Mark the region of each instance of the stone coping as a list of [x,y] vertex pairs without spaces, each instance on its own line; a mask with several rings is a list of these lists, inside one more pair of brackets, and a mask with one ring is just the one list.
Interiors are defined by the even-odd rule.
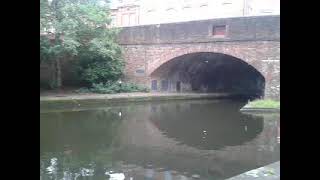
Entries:
[[119,101],[144,101],[155,100],[182,99],[197,99],[206,98],[210,99],[211,98],[215,99],[224,98],[228,98],[240,96],[242,96],[238,94],[218,93],[122,93],[118,94],[80,94],[58,95],[52,95],[40,96],[40,102],[51,102],[72,101],[87,100],[85,101],[93,100],[114,101],[118,102]]
[[258,108],[248,107],[244,107],[240,109],[241,112],[254,113],[279,113],[280,111],[280,109],[278,108]]
[[40,111],[45,112],[49,110],[59,111],[69,109],[76,110],[96,108],[99,106],[107,107],[105,106],[115,106],[118,104],[136,102],[134,103],[143,102],[156,102],[174,100],[207,100],[232,99],[240,96],[238,94],[216,93],[204,94],[206,93],[122,93],[120,94],[71,94],[60,96],[62,95],[52,95],[40,96]]

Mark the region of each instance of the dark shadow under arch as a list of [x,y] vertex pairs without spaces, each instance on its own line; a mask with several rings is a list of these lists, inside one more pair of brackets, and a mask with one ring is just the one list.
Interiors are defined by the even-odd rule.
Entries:
[[163,64],[150,74],[153,81],[151,87],[153,91],[186,92],[222,92],[246,94],[258,97],[264,96],[265,79],[261,73],[251,65],[240,59],[232,56],[220,53],[202,52],[192,53],[183,55],[172,59]]

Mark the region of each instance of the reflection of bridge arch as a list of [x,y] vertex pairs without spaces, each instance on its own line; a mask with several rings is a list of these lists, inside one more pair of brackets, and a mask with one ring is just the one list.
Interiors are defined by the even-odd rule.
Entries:
[[[163,133],[164,133],[167,138],[174,139],[178,142],[200,149],[209,150],[224,148],[226,146],[233,146],[242,144],[255,138],[263,129],[263,118],[256,117],[254,118],[250,115],[242,114],[238,111],[230,112],[226,112],[222,111],[223,107],[218,107],[214,108],[202,106],[200,107],[194,106],[192,111],[185,111],[180,114],[175,114],[176,110],[172,110],[170,115],[167,111],[164,118],[160,111],[158,114],[154,113],[150,118],[151,123]],[[175,107],[167,107],[171,109],[175,109]],[[182,124],[184,128],[181,128]],[[214,114],[215,118],[213,119]]]
[[[194,147],[183,144],[174,139],[169,138],[154,125],[151,121],[145,120],[134,121],[136,122],[124,121],[127,124],[121,126],[120,130],[123,138],[121,141],[120,150],[116,152],[116,158],[130,164],[136,164],[142,166],[149,164],[152,164],[154,169],[162,167],[177,171],[181,173],[184,172],[199,173],[206,169],[211,173],[218,176],[232,176],[257,167],[256,162],[259,158],[262,166],[273,161],[275,158],[263,159],[261,157],[262,153],[257,146],[259,142],[259,137],[264,135],[259,135],[257,139],[245,145],[243,145],[228,147],[224,151],[216,150],[200,150]],[[232,170],[237,163],[241,163],[243,167],[240,169],[236,169]],[[225,172],[228,172],[232,174],[222,174]],[[140,131],[135,131],[137,127]],[[144,130],[140,128],[144,126]]]
[[[174,129],[166,129],[162,126],[171,125],[169,124],[163,125],[161,121],[157,121],[157,119],[153,119],[155,111],[164,114],[169,110],[176,111],[175,107],[178,103],[167,104],[164,106],[153,106],[149,109],[145,108],[136,108],[135,114],[140,114],[147,115],[147,117],[137,117],[133,120],[124,120],[118,131],[121,135],[120,143],[119,147],[123,147],[117,152],[117,158],[131,164],[137,164],[141,166],[148,164],[152,164],[154,168],[163,167],[180,172],[184,172],[184,171],[197,173],[202,170],[206,169],[211,172],[220,174],[225,170],[231,172],[230,176],[255,168],[257,165],[257,161],[264,165],[274,161],[275,157],[266,159],[261,158],[263,153],[260,150],[258,146],[261,138],[265,138],[265,132],[261,131],[262,129],[247,138],[247,143],[243,142],[217,150],[207,149],[205,147],[197,146],[189,142],[181,142],[185,139],[177,136],[173,137],[171,132]],[[237,169],[232,170],[237,163],[243,164],[243,169]],[[189,103],[185,106],[179,108],[187,110],[186,107],[191,105]],[[197,106],[197,102],[190,106],[192,107]],[[162,116],[163,120],[169,117],[167,116]],[[257,121],[263,121],[263,119],[255,119]],[[133,115],[127,114],[128,117],[133,117]],[[169,122],[174,119],[168,119]],[[264,153],[273,153],[267,151]],[[187,131],[191,129],[183,129]],[[222,176],[229,176],[225,174]],[[152,114],[150,112],[152,108]],[[248,118],[254,118],[249,116]],[[258,123],[256,126],[260,126]],[[177,127],[172,128],[177,129]],[[143,159],[146,161],[141,161]]]
[[[192,110],[196,117],[198,109],[197,106],[210,106],[211,101],[203,101],[173,102],[165,102],[153,103],[133,106],[127,106],[114,108],[110,111],[104,110],[85,112],[79,114],[74,112],[62,113],[56,113],[57,116],[52,116],[46,124],[42,123],[41,142],[54,141],[53,147],[49,147],[44,143],[42,143],[41,151],[51,150],[55,148],[57,152],[63,151],[65,143],[69,144],[72,156],[76,157],[80,154],[85,155],[83,160],[90,162],[92,161],[91,156],[97,158],[93,161],[100,161],[101,165],[113,162],[123,161],[124,165],[129,164],[133,164],[139,167],[143,167],[147,164],[152,164],[155,170],[160,167],[166,168],[177,171],[181,174],[183,172],[187,172],[199,174],[204,177],[206,173],[213,174],[219,177],[226,177],[235,175],[251,169],[271,163],[279,159],[272,148],[276,147],[276,139],[277,133],[274,127],[276,123],[273,117],[267,123],[263,123],[264,129],[257,137],[253,132],[246,143],[240,142],[243,145],[229,144],[219,150],[214,150],[205,146],[186,141],[183,137],[185,134],[176,134],[171,132],[175,129],[167,129],[171,124],[165,121],[173,121],[168,117],[176,115],[170,112],[176,112],[190,116],[187,112]],[[227,116],[219,107],[226,106],[220,103],[215,107],[211,107],[211,113],[221,116]],[[231,113],[236,113],[241,104],[232,103],[228,106]],[[210,116],[209,108],[202,111],[206,116]],[[120,110],[122,113],[122,120],[116,118]],[[42,120],[48,115],[43,113],[41,116]],[[65,117],[69,120],[65,121],[59,118]],[[238,125],[241,129],[246,123]],[[169,116],[158,116],[162,114],[169,114]],[[201,126],[194,129],[201,129],[204,127]],[[193,130],[186,127],[186,131]],[[65,141],[60,141],[62,136]],[[107,121],[107,119],[113,119],[113,121]],[[47,131],[48,135],[42,134]],[[253,127],[248,127],[249,131]],[[240,169],[238,164],[242,164]],[[224,171],[229,173],[224,175]],[[263,120],[258,118],[256,121]],[[85,135],[85,144],[83,135]],[[229,119],[234,116],[230,115]],[[207,132],[210,133],[209,127]],[[180,119],[184,117],[176,117]],[[73,159],[77,162],[77,158]],[[199,119],[196,120],[200,123]]]
[[[186,104],[174,103],[176,102],[161,104],[154,104],[150,106],[150,109],[142,109],[134,114],[141,114],[141,117],[134,120],[124,121],[119,131],[128,133],[122,134],[121,137],[129,139],[121,139],[128,144],[138,142],[151,144],[154,143],[154,146],[166,144],[169,145],[178,145],[189,146],[197,149],[198,150],[215,150],[223,148],[226,146],[233,146],[242,144],[255,138],[263,129],[263,118],[243,114],[238,111],[241,106],[243,106],[243,103],[227,102],[221,104],[210,102],[194,101]],[[209,144],[197,144],[206,135],[206,140],[214,143]],[[228,107],[228,111],[224,111],[224,107]],[[130,118],[137,116],[130,115]],[[183,123],[183,129],[180,127]],[[224,141],[221,140],[223,136]],[[234,136],[229,135],[234,134]]]

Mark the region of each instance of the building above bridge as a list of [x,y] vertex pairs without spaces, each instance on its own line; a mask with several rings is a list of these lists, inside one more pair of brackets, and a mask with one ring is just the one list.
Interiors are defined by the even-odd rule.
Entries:
[[218,18],[237,17],[251,16],[280,15],[280,0],[151,0],[112,0],[110,6],[112,18],[112,25],[119,27],[154,24],[158,24],[176,22],[182,22],[194,20],[214,19]]

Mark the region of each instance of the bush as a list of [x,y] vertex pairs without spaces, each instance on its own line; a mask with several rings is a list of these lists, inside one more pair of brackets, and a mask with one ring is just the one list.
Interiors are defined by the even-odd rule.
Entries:
[[102,61],[90,60],[86,60],[85,62],[81,64],[80,68],[77,68],[80,70],[79,73],[81,79],[86,83],[90,85],[97,84],[104,82],[111,81],[115,81],[121,77],[123,68],[123,62],[119,60],[117,61]]
[[48,82],[44,81],[40,81],[40,89],[50,89],[50,84]]
[[55,89],[56,88],[55,83],[54,81],[48,81],[50,82],[46,81],[40,81],[40,89],[44,90],[48,90]]
[[90,88],[82,88],[76,91],[76,92],[81,93],[86,93],[90,92],[102,94],[113,94],[118,93],[137,92],[149,92],[149,89],[145,87],[140,86],[132,83],[121,83],[121,84],[117,82],[110,82],[108,83],[102,83],[92,84],[94,85]]
[[81,88],[77,90],[74,91],[77,93],[89,93],[90,92],[89,88],[84,87],[82,88]]

